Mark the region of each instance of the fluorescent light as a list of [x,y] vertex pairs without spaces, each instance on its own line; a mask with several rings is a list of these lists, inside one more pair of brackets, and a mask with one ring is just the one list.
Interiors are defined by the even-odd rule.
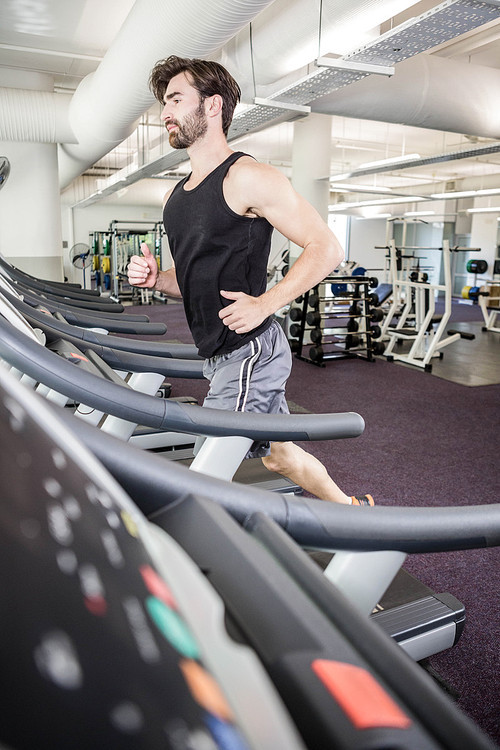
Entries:
[[426,201],[427,198],[420,196],[408,196],[395,198],[388,196],[387,198],[355,202],[348,203],[348,202],[337,204],[329,206],[329,212],[336,212],[348,209],[362,207],[366,206],[387,205],[406,203],[412,203]]
[[374,214],[370,216],[355,216],[354,218],[357,220],[365,220],[382,219],[389,218],[393,215],[389,213],[381,213],[379,214]]
[[311,107],[309,106],[292,103],[288,103],[276,100],[266,98],[254,97],[254,104],[259,106],[282,109],[290,111],[295,111],[300,113],[309,114],[311,111]]
[[431,197],[437,199],[445,199],[462,198],[483,196],[500,194],[500,188],[492,188],[490,189],[471,190],[465,191],[460,191],[440,193],[431,194]]
[[405,216],[412,217],[426,216],[435,215],[435,211],[409,211],[404,213]]
[[461,198],[472,197],[476,195],[476,191],[474,189],[469,191],[462,191],[439,193],[434,193],[430,196],[435,199],[446,199]]
[[335,183],[330,183],[330,187],[337,190],[347,192],[366,192],[387,193],[391,193],[393,189],[386,187],[382,187],[362,185],[352,183],[348,185],[338,185]]
[[368,151],[373,152],[377,151],[381,149],[356,145],[340,143],[336,143],[335,146],[337,148],[353,150],[360,151]]
[[467,209],[468,214],[469,213],[478,213],[499,212],[500,214],[500,206],[494,206],[496,207],[475,208]]
[[354,60],[323,57],[319,57],[316,61],[316,65],[319,67],[325,67],[369,74],[377,74],[385,76],[390,76],[394,75],[395,70],[393,66],[387,66],[370,63],[353,61]]
[[490,189],[484,189],[476,190],[475,195],[478,196],[492,195],[499,194],[500,192],[500,188],[492,188]]
[[420,154],[414,153],[413,154],[403,155],[395,157],[392,157],[385,159],[361,164],[357,169],[361,169],[380,166],[392,164],[404,163],[408,161],[413,161],[420,160],[421,158]]

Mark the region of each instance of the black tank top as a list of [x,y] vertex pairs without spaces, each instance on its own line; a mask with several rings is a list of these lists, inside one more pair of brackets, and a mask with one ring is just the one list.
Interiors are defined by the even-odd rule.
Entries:
[[164,208],[163,219],[176,269],[176,276],[183,299],[187,320],[200,355],[206,358],[233,351],[257,336],[270,325],[270,317],[249,333],[237,334],[224,325],[218,316],[219,310],[233,302],[220,296],[220,290],[240,291],[256,297],[265,292],[267,283],[267,265],[273,228],[265,218],[254,218],[242,216],[232,211],[224,199],[222,185],[228,170],[235,161],[246,154],[237,151],[231,155],[192,190],[183,189],[189,176],[180,181],[175,187]]

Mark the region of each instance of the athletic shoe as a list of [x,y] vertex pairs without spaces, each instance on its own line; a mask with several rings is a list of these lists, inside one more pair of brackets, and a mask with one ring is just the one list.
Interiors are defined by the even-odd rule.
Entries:
[[374,506],[374,501],[370,493],[358,498],[359,497],[351,496],[352,505],[365,506]]

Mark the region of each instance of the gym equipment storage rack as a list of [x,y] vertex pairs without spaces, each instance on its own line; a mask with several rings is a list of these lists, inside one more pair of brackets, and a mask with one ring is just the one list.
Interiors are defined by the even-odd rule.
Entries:
[[[290,326],[291,339],[290,344],[297,358],[321,366],[327,361],[334,359],[355,357],[375,362],[376,344],[373,340],[379,333],[370,326],[379,320],[377,305],[377,295],[369,289],[379,284],[376,278],[362,276],[343,276],[333,275],[327,277],[312,289],[296,300],[302,306],[293,308],[290,312],[290,319],[296,322]],[[327,285],[331,286],[331,297],[325,294]],[[305,340],[307,332],[311,335],[312,345]]]

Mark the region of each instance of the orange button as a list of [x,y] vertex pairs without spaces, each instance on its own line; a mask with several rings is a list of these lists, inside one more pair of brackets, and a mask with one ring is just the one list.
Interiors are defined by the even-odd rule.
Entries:
[[357,729],[386,728],[406,729],[411,725],[411,721],[408,717],[368,671],[358,666],[334,661],[318,659],[312,662],[312,669]]

